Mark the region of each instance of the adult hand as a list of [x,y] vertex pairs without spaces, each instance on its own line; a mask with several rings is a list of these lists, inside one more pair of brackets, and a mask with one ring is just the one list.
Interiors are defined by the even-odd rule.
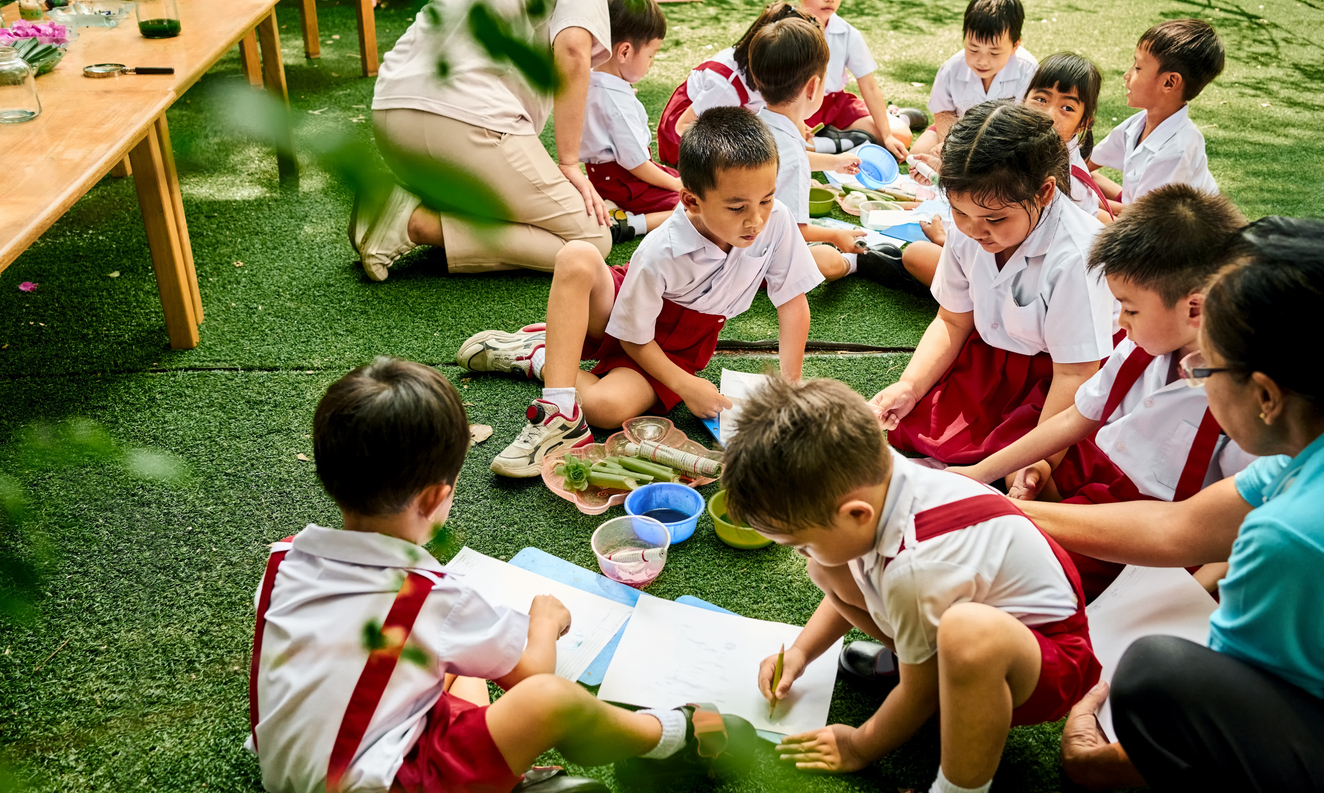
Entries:
[[585,203],[587,214],[596,218],[599,225],[611,225],[604,202],[577,163],[571,164],[558,163],[558,167],[566,178],[581,194]]
[[1008,496],[1014,500],[1034,501],[1046,485],[1051,473],[1051,467],[1047,461],[1040,461],[1017,472],[1013,481],[1008,490]]
[[692,376],[685,393],[679,393],[686,405],[695,416],[701,418],[715,418],[722,409],[729,409],[733,406],[729,399],[720,393],[717,387],[712,382],[700,377]]
[[1109,688],[1107,683],[1101,681],[1092,688],[1070,711],[1063,730],[1061,748],[1063,770],[1072,781],[1091,790],[1107,790],[1126,787],[1145,787],[1147,783],[1133,765],[1120,744],[1110,742],[1098,723],[1095,713],[1107,699]]
[[555,597],[551,595],[538,595],[533,598],[529,611],[530,621],[544,621],[556,627],[558,637],[566,635],[570,627],[572,619],[569,610]]
[[[807,660],[802,650],[793,646],[784,652],[782,677],[776,690],[775,695],[778,700],[784,699],[789,693],[793,682],[801,676],[807,667]],[[774,693],[771,686],[778,654],[773,654],[764,659],[760,665],[758,680],[758,687],[764,698],[771,701]]]
[[815,731],[786,737],[776,748],[782,761],[795,763],[797,769],[830,773],[848,773],[860,770],[867,765],[867,761],[856,753],[853,739],[857,732],[856,728],[837,723]]
[[885,430],[892,430],[896,428],[901,420],[915,407],[919,398],[911,384],[904,381],[900,381],[884,389],[874,396],[870,403],[883,425]]
[[899,162],[904,161],[908,153],[906,148],[895,136],[888,132],[881,143]]

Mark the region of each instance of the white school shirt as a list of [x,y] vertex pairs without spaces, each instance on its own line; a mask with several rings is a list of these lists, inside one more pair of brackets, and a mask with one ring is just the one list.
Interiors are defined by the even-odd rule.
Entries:
[[796,124],[787,117],[768,108],[764,108],[757,116],[770,128],[778,150],[779,162],[775,198],[788,208],[797,224],[806,224],[810,222],[809,207],[810,174],[811,170],[804,139],[801,135]]
[[915,514],[966,498],[994,493],[991,488],[955,473],[924,467],[892,451],[893,469],[872,552],[847,563],[873,619],[902,663],[920,665],[937,653],[937,631],[942,615],[953,605],[966,602],[984,603],[1006,612],[1028,626],[1046,625],[1068,618],[1077,612],[1078,600],[1066,574],[1042,532],[1025,516],[1004,516],[918,542],[915,533]]
[[1218,193],[1218,185],[1209,170],[1203,135],[1188,116],[1188,105],[1164,121],[1142,142],[1138,142],[1146,123],[1147,111],[1140,111],[1117,126],[1090,154],[1094,163],[1120,170],[1123,175],[1121,203],[1130,204],[1147,193],[1168,184],[1181,183],[1205,192]]
[[620,77],[595,70],[590,77],[579,155],[582,162],[595,164],[599,163],[614,162],[627,170],[637,168],[651,159],[650,147],[652,136],[646,110],[637,97],[632,85]]
[[[1154,358],[1095,436],[1096,444],[1144,495],[1171,502],[1208,404],[1205,387],[1191,388],[1180,378],[1168,383],[1175,353]],[[1077,390],[1074,403],[1082,415],[1091,420],[1099,421],[1122,364],[1137,346],[1129,338],[1122,341],[1102,368]],[[1239,472],[1256,459],[1223,434],[1219,441],[1203,482],[1202,487]]]
[[1018,102],[1023,101],[1027,89],[1038,67],[1037,59],[1022,47],[1017,49],[1004,67],[992,78],[987,92],[983,87],[982,80],[965,62],[964,47],[945,62],[939,69],[935,78],[928,107],[932,113],[953,112],[960,118],[971,108],[989,100],[1012,99]]
[[[1095,192],[1072,174],[1070,183],[1071,197],[1074,204],[1091,216],[1096,216],[1099,208],[1099,199]],[[1068,145],[1070,167],[1078,167],[1089,175],[1089,170],[1083,156],[1081,155],[1078,143],[1074,138]]]
[[692,70],[687,78],[687,93],[696,116],[701,114],[712,107],[741,106],[739,94],[731,81],[738,78],[745,87],[748,101],[742,106],[756,114],[766,106],[760,93],[754,89],[751,80],[737,67],[734,57],[734,48],[728,48],[706,60],[720,63],[728,67],[732,72],[732,77],[729,79],[712,70]]
[[788,207],[776,200],[763,230],[748,248],[733,247],[726,253],[697,231],[680,204],[658,228],[648,234],[636,250],[611,312],[606,333],[620,340],[642,345],[654,340],[656,321],[666,299],[697,312],[731,318],[748,310],[761,284],[766,278],[768,297],[777,308],[818,285],[823,280]]
[[[494,62],[468,32],[467,15],[475,0],[431,0],[384,58],[374,87],[373,110],[412,109],[429,112],[500,133],[520,135],[539,135],[553,110],[553,97],[535,92],[511,64]],[[592,37],[591,66],[602,64],[611,56],[611,30],[607,0],[549,0],[550,13],[535,25],[530,22],[522,0],[485,0],[489,8],[511,24],[517,37],[549,46],[563,30],[573,27],[584,28]],[[450,67],[446,81],[438,76],[438,62],[444,60]],[[434,6],[439,13],[440,25],[434,25],[427,10]]]
[[404,579],[403,568],[418,572],[435,581],[410,634],[406,647],[420,649],[427,660],[425,666],[403,658],[397,664],[341,787],[347,793],[385,792],[425,727],[427,713],[441,696],[444,673],[492,680],[512,671],[527,642],[528,615],[493,606],[464,584],[462,575],[449,573],[421,546],[381,534],[335,530],[310,524],[293,539],[292,547],[279,567],[266,617],[258,679],[259,720],[256,730],[264,790],[276,793],[322,791],[332,748],[351,695],[369,655],[363,641],[364,626],[371,621],[382,624]]
[[1111,354],[1117,302],[1102,278],[1086,270],[1089,250],[1102,225],[1095,216],[1087,215],[1059,191],[1029,235],[999,272],[993,254],[986,252],[953,223],[939,261],[931,291],[938,303],[951,312],[974,314],[974,327],[985,342],[994,347],[1027,355],[1048,352],[1056,363],[1079,363],[1102,360]]
[[824,30],[830,53],[825,82],[825,93],[842,92],[849,81],[848,72],[857,79],[873,73],[878,67],[860,31],[835,13],[829,19]]

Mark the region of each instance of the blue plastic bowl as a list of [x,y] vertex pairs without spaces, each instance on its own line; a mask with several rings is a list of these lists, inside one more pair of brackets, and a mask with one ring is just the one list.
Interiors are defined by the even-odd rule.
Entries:
[[684,485],[664,482],[648,484],[632,492],[628,495],[624,504],[627,515],[646,515],[657,518],[658,516],[648,514],[654,510],[665,509],[674,510],[687,516],[683,519],[669,522],[658,518],[667,528],[670,533],[672,544],[679,543],[689,538],[695,531],[698,517],[704,510],[705,502],[702,496],[694,489]]
[[857,178],[862,185],[871,189],[880,189],[896,180],[899,175],[899,167],[895,158],[884,147],[874,144],[865,144],[850,151],[861,159],[860,168]]

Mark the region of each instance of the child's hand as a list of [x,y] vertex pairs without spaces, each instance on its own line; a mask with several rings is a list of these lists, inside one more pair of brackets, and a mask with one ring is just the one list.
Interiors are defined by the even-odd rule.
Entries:
[[935,244],[944,247],[946,238],[945,228],[940,217],[936,215],[928,220],[920,220],[919,223],[923,232],[928,239]]
[[717,387],[711,382],[703,378],[694,376],[685,392],[680,394],[686,405],[695,416],[701,418],[715,418],[721,410],[732,408],[730,400],[719,392]]
[[834,724],[816,731],[785,737],[776,748],[783,762],[792,762],[801,770],[835,773],[848,773],[860,770],[868,765],[868,761],[858,755],[854,747],[854,738],[858,729],[846,725]]
[[[908,153],[907,148],[894,136],[889,131],[881,143],[899,162],[904,161]],[[884,123],[885,128],[891,125]]]
[[[783,670],[781,679],[775,693],[778,700],[784,699],[789,693],[793,682],[801,676],[805,670],[808,662],[802,650],[794,646],[785,651],[783,659]],[[778,655],[774,653],[763,660],[759,668],[758,684],[760,692],[766,700],[772,701],[773,693],[771,689],[771,684]]]
[[1047,461],[1040,461],[1017,472],[1013,482],[1008,489],[1008,496],[1012,499],[1030,501],[1035,500],[1043,489],[1051,475],[1051,467]]
[[857,245],[857,241],[867,236],[867,232],[862,229],[839,229],[833,231],[831,242],[840,250],[845,253],[859,252],[860,248]]
[[572,619],[569,611],[556,597],[549,595],[537,595],[533,599],[529,612],[531,622],[536,621],[548,623],[556,628],[556,634],[558,638],[565,635],[570,628]]
[[[926,153],[912,155],[919,161],[931,167],[935,171],[940,171],[941,165],[941,161],[940,157],[934,154]],[[912,167],[910,170],[910,175],[914,181],[918,184],[927,186],[931,185],[931,181],[920,173],[919,169]]]
[[834,164],[833,171],[849,174],[855,174],[859,172],[860,158],[850,153],[840,153],[832,156]]
[[900,381],[879,392],[870,402],[883,425],[885,430],[892,430],[896,428],[901,420],[915,407],[919,398],[910,384],[904,381]]

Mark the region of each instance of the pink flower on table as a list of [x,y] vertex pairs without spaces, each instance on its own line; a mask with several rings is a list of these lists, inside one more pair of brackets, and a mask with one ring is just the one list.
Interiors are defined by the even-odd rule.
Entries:
[[50,21],[36,23],[23,20],[17,20],[8,29],[0,29],[0,45],[9,46],[19,39],[36,38],[40,44],[50,44],[60,46],[68,43],[67,26]]
[[26,281],[21,283],[20,283],[18,287],[20,291],[29,292],[33,292],[38,288],[39,284],[34,282]]

